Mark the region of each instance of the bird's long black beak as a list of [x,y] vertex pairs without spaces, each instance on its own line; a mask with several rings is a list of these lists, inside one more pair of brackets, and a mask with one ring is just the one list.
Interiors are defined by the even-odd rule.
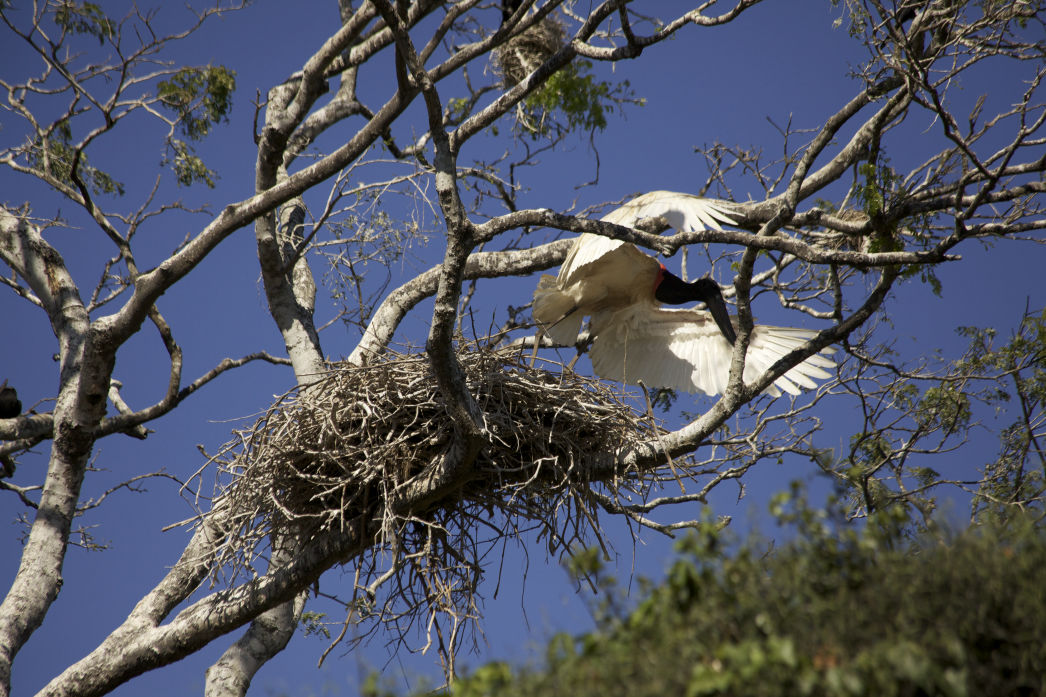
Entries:
[[731,321],[724,298],[718,284],[708,278],[703,278],[695,282],[702,294],[701,299],[705,304],[723,335],[732,346],[736,343],[736,333]]

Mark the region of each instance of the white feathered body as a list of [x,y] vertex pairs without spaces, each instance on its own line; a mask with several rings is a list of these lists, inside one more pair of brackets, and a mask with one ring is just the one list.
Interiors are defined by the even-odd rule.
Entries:
[[[733,348],[707,312],[691,309],[666,309],[653,298],[661,266],[654,258],[628,243],[588,233],[579,235],[556,276],[542,275],[534,295],[532,313],[546,336],[563,346],[575,343],[585,316],[591,316],[590,333],[593,338],[590,355],[595,373],[602,377],[629,383],[643,382],[647,387],[663,387],[712,395],[725,392]],[[722,203],[687,194],[659,191],[641,195],[603,217],[604,221],[633,227],[645,218],[664,217],[675,230],[696,231],[732,222],[729,208]],[[753,381],[779,359],[817,334],[810,330],[757,326],[752,332],[746,358],[744,381]],[[835,362],[823,355],[812,356],[777,380],[767,391],[777,396],[779,389],[797,395],[800,387],[814,388],[814,379],[826,379]]]
[[[535,292],[532,316],[542,326],[546,335],[556,343],[571,344],[576,340],[584,317],[605,309],[617,309],[643,300],[652,294],[660,266],[658,261],[629,243],[586,232],[578,237],[560,268],[558,277],[543,275]],[[602,221],[632,227],[644,220],[662,217],[676,230],[687,232],[712,228],[721,229],[720,224],[733,222],[728,209],[718,202],[691,195],[665,191],[654,191],[636,197],[604,216]]]
[[[607,310],[612,310],[640,303],[649,296],[656,283],[660,267],[657,261],[630,244],[621,244],[582,266],[585,272],[583,278],[578,274],[564,282],[562,269],[569,268],[565,262],[558,278],[548,275],[543,275],[535,292],[532,314],[544,327],[545,333],[555,342],[566,345],[574,343],[580,330],[583,317]],[[579,249],[576,243],[571,252]],[[608,239],[593,235],[598,239]]]

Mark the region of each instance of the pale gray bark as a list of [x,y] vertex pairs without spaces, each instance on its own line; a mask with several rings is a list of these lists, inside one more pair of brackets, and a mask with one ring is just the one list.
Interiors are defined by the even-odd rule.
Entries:
[[[325,370],[323,354],[314,320],[316,287],[307,258],[303,255],[305,208],[300,198],[294,198],[275,212],[262,216],[255,222],[257,249],[270,313],[281,333],[299,385],[305,387],[320,378]],[[292,637],[305,606],[307,591],[301,591],[293,599],[268,610],[253,620],[245,633],[207,670],[205,694],[209,697],[237,697],[245,695],[256,672],[270,659],[285,648]],[[265,140],[260,145],[256,181],[259,193],[288,177],[281,153],[273,143],[287,143],[283,136]],[[292,90],[287,85],[271,90],[266,111],[266,132],[275,133],[293,121],[286,116]],[[273,549],[269,564],[274,571],[292,560],[297,546],[294,539],[275,538],[271,541]],[[274,162],[281,162],[274,170],[270,165]]]
[[29,222],[0,209],[0,257],[24,279],[47,312],[59,344],[61,365],[61,386],[54,409],[54,437],[48,471],[40,497],[38,511],[23,549],[17,574],[0,607],[0,694],[6,694],[10,684],[11,666],[18,651],[41,624],[62,583],[62,570],[68,538],[92,444],[88,429],[104,415],[106,389],[101,386],[101,375],[112,369],[112,353],[98,355],[91,352],[101,341],[93,332],[75,284],[58,252],[48,244]]
[[[221,697],[246,694],[254,676],[261,667],[286,647],[298,626],[308,595],[308,591],[300,591],[294,598],[260,614],[251,623],[247,630],[206,672],[205,693],[206,697]],[[277,568],[289,561],[293,555],[293,550],[272,555],[271,565]]]
[[[924,40],[931,14],[923,12],[904,30],[882,7],[873,34],[889,34],[908,57],[881,56],[865,82],[789,160],[762,200],[735,205],[738,228],[662,235],[544,209],[516,210],[511,187],[491,172],[479,172],[460,163],[463,145],[517,107],[555,73],[580,55],[599,62],[628,59],[690,27],[723,25],[757,4],[742,0],[717,17],[695,9],[664,21],[644,36],[630,24],[625,2],[598,2],[588,15],[575,18],[570,39],[533,72],[485,100],[483,91],[450,95],[446,80],[478,65],[501,43],[565,7],[561,0],[524,1],[512,24],[459,41],[455,21],[490,3],[371,0],[356,4],[340,0],[341,25],[290,78],[270,89],[258,142],[254,196],[224,206],[171,255],[143,273],[136,264],[130,231],[161,209],[130,218],[105,211],[74,171],[71,182],[28,164],[14,146],[0,152],[0,165],[42,181],[87,215],[127,269],[127,293],[97,306],[73,281],[58,250],[47,243],[27,211],[0,208],[0,259],[12,272],[3,285],[46,312],[58,342],[59,376],[53,411],[0,422],[2,457],[50,439],[50,453],[36,511],[15,578],[0,606],[0,697],[9,693],[13,660],[56,600],[86,467],[98,439],[120,431],[145,436],[144,424],[164,414],[226,371],[255,359],[292,366],[295,385],[305,390],[327,368],[314,318],[317,288],[306,251],[317,229],[305,208],[305,193],[352,170],[378,142],[434,187],[444,235],[440,264],[401,283],[376,305],[349,360],[362,365],[387,349],[406,315],[424,298],[435,297],[425,354],[454,424],[454,444],[388,503],[395,515],[420,515],[456,495],[488,441],[482,409],[465,382],[454,343],[466,281],[546,270],[563,261],[570,239],[497,252],[480,247],[524,226],[602,234],[670,255],[687,244],[720,243],[744,248],[733,287],[742,323],[726,395],[693,423],[622,453],[589,453],[575,470],[580,482],[607,481],[664,467],[670,459],[694,454],[765,387],[814,352],[854,336],[879,310],[901,272],[957,259],[963,242],[1042,232],[1042,119],[1034,87],[1015,97],[1010,117],[1023,123],[996,153],[976,155],[977,133],[964,134],[942,100],[947,83],[933,84],[925,62],[939,39]],[[308,587],[332,566],[353,560],[374,544],[380,522],[368,519],[308,540],[273,537],[269,566],[259,577],[207,594],[175,612],[206,580],[235,523],[221,498],[200,522],[179,561],[97,648],[51,681],[45,695],[101,695],[154,667],[167,665],[237,630],[244,631],[206,673],[208,697],[243,696],[259,668],[286,647],[303,612]],[[268,308],[288,357],[258,353],[225,362],[183,386],[181,352],[156,303],[238,229],[252,224]],[[759,252],[778,252],[791,262],[821,268],[827,280],[818,293],[835,304],[818,316],[833,322],[811,342],[781,360],[752,385],[739,379],[751,325],[750,292],[757,281],[755,261]],[[827,210],[814,198],[862,163],[890,130],[918,106],[933,114],[952,145],[907,176],[905,196],[879,212]],[[116,351],[148,323],[157,329],[169,357],[169,388],[155,404],[136,409],[111,392],[119,414],[105,415]],[[157,102],[145,97],[123,112],[138,66],[132,56],[111,71],[114,93],[93,96],[87,73],[66,72],[55,51],[41,56],[103,123],[71,145],[76,157],[133,111],[157,112]],[[921,232],[920,244],[874,251],[867,241],[916,216],[952,216],[953,230]],[[392,64],[384,103],[371,108],[356,97],[357,72],[379,54]],[[486,218],[465,203],[463,179],[491,180],[511,212]],[[409,146],[397,145],[393,127],[420,96],[426,113]],[[353,124],[334,150],[295,170],[297,159],[321,136]],[[663,502],[700,501],[714,485],[742,475],[751,464],[719,469],[701,490]],[[843,307],[839,276],[860,270],[875,280]],[[603,509],[637,518],[661,502],[632,506],[592,493]],[[10,106],[40,135],[46,131],[5,82]],[[759,440],[756,430],[725,442],[754,461],[774,451],[746,452],[743,437]],[[738,152],[736,158],[763,173],[756,155]],[[799,434],[779,452],[806,448]],[[949,158],[966,157],[961,173],[949,169]],[[994,204],[1012,209],[1002,218],[986,213]]]

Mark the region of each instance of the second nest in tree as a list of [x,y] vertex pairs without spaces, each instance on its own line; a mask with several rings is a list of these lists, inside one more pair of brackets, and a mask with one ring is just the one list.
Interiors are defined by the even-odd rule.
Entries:
[[558,21],[549,16],[544,18],[520,34],[512,37],[494,51],[494,64],[496,72],[501,76],[504,86],[510,88],[516,85],[564,46],[566,32]]

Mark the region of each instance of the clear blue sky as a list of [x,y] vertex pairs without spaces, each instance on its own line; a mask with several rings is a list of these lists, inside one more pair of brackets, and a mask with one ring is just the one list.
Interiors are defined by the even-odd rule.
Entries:
[[[596,164],[583,138],[570,142],[570,151],[544,156],[541,168],[522,172],[524,206],[566,209],[575,200],[585,205],[654,189],[693,191],[705,180],[705,164],[692,148],[712,142],[760,146],[771,156],[781,148],[773,122],[815,129],[855,91],[848,70],[863,58],[863,48],[833,24],[839,13],[821,0],[768,2],[729,27],[710,31],[688,28],[635,61],[618,64],[614,78],[628,79],[647,105],[614,118],[599,139],[599,184],[578,190],[576,184],[593,179]],[[173,484],[159,480],[146,484],[149,494],[118,493],[79,521],[111,549],[100,554],[71,549],[64,568],[65,584],[45,623],[15,662],[13,694],[30,694],[97,645],[175,561],[189,534],[182,528],[161,533],[161,528],[192,515]],[[295,6],[262,0],[247,10],[210,23],[180,46],[176,58],[193,64],[222,63],[237,70],[238,89],[230,122],[200,147],[200,153],[222,176],[214,191],[173,192],[191,203],[213,202],[215,208],[253,194],[254,145],[251,139],[254,95],[297,69],[337,22],[336,3],[312,1]],[[935,347],[954,357],[963,348],[954,327],[972,323],[1011,332],[1028,302],[1032,309],[1046,305],[1041,248],[1008,244],[989,249],[965,248],[965,262],[941,269],[943,298],[915,280],[901,286],[886,305],[900,349],[914,357]],[[251,231],[244,229],[227,242],[201,267],[159,302],[185,352],[185,377],[189,381],[223,359],[264,349],[282,355],[282,342],[266,310]],[[213,453],[239,422],[263,409],[294,382],[290,370],[258,364],[230,373],[167,417],[148,425],[156,431],[145,443],[117,435],[101,442],[84,491],[89,498],[137,473],[163,468],[184,479],[202,465],[197,443]],[[587,614],[555,560],[538,543],[530,546],[525,589],[521,579],[525,561],[517,546],[509,545],[496,599],[497,568],[489,570],[479,655],[465,655],[465,666],[491,659],[524,660],[533,646],[557,630],[580,631],[588,626]],[[0,308],[5,338],[0,344],[0,376],[16,386],[25,407],[56,392],[55,342],[44,314],[0,287]],[[255,679],[253,694],[320,695],[326,682],[350,696],[367,670],[383,667],[392,655],[380,633],[360,655],[330,658],[321,673],[312,669],[325,643],[300,636]],[[66,204],[44,195],[42,187],[3,172],[2,192],[8,204],[31,200],[37,216],[65,213],[73,225],[47,233],[85,288],[93,287],[101,261],[111,255],[96,232]],[[120,353],[116,376],[125,383],[124,398],[136,407],[156,401],[167,380],[163,348],[154,332],[145,330]],[[128,181],[127,208],[135,208],[157,172],[161,155],[152,142],[117,136],[92,161]],[[811,472],[805,463],[788,461],[782,466],[762,465],[747,478],[748,497],[737,503],[737,487],[724,486],[713,501],[716,514],[733,515],[742,530],[751,510],[764,510],[770,493]],[[143,676],[113,694],[182,695],[202,690],[204,670],[229,643],[222,639],[188,660]],[[635,548],[620,525],[614,524],[620,576],[660,574],[670,545],[649,532]],[[15,497],[1,496],[0,577],[6,586],[17,568],[20,530]],[[487,284],[481,307],[503,319],[503,306],[526,303],[536,279],[506,279]],[[202,217],[175,213],[150,232],[156,259],[203,225]],[[408,676],[439,671],[435,653],[416,659],[400,648],[388,668]],[[807,317],[787,314],[766,295],[755,306],[757,318],[767,323],[813,325]],[[337,326],[323,333],[324,350],[334,358],[349,353],[357,338]],[[14,75],[30,59],[20,46],[0,43],[0,71]],[[423,342],[427,320],[423,304],[406,324],[401,339]],[[34,481],[46,463],[47,444],[21,459],[21,471]],[[397,275],[429,266],[442,254],[438,238]],[[970,101],[1003,77],[988,73],[962,86]],[[351,574],[334,569],[323,578],[323,589],[351,588]],[[971,467],[986,459],[993,442],[986,437],[962,464]],[[362,91],[378,100],[388,85],[368,75]],[[160,18],[184,21],[186,12],[176,3],[165,3]],[[933,126],[927,122],[905,124],[914,144]],[[656,1],[650,9],[669,14],[687,4]],[[489,141],[468,146],[461,159],[483,155]],[[844,442],[846,432],[825,433],[826,447]],[[11,115],[4,113],[0,138],[12,138]],[[332,316],[321,295],[320,322]],[[692,412],[711,402],[694,396]],[[716,269],[717,280],[729,281],[728,269]],[[901,166],[907,153],[891,151]],[[761,197],[755,188],[737,194]],[[353,122],[337,133],[349,136]]]

